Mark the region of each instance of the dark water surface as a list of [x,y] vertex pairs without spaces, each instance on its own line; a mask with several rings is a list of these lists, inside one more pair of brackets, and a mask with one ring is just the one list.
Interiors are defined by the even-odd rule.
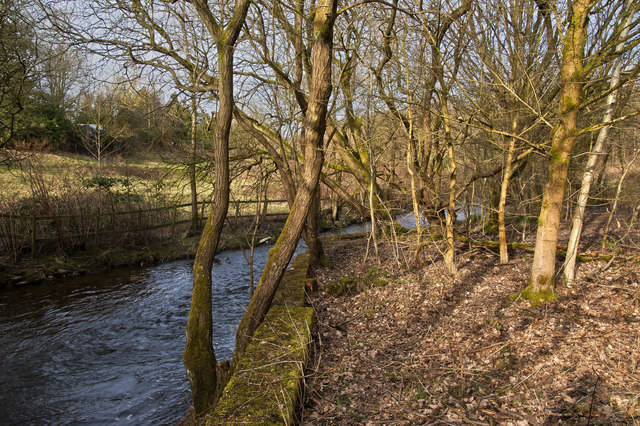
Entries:
[[[120,270],[43,285],[0,291],[0,424],[173,424],[185,412],[190,402],[190,392],[181,357],[185,342],[185,329],[190,302],[192,279],[192,261],[177,261],[152,267]],[[214,319],[214,343],[218,360],[231,359],[237,326],[249,300],[249,269],[241,251],[229,251],[218,254],[219,264],[214,265],[213,315]],[[269,245],[256,248],[255,261],[256,281],[266,261]]]

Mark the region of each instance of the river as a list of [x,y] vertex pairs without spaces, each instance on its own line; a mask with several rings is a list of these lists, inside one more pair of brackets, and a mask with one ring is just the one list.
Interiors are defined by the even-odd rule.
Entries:
[[[42,285],[11,289],[0,292],[0,418],[0,424],[173,424],[186,412],[191,397],[182,359],[192,283],[192,261],[175,261],[146,268],[121,269]],[[213,268],[213,289],[214,345],[218,360],[231,359],[236,329],[249,299],[249,269],[241,251],[225,251],[217,256],[218,262]],[[256,248],[254,269],[258,278],[267,258],[269,246],[260,246]],[[301,242],[298,252],[306,249]]]

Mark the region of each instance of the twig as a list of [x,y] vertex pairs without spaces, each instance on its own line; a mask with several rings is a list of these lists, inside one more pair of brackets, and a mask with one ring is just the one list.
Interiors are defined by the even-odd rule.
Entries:
[[591,425],[590,424],[592,415],[594,400],[595,393],[597,385],[600,379],[600,377],[596,371],[595,372],[595,369],[593,370],[597,377],[591,395],[591,400],[589,412],[587,422],[587,426]]
[[617,255],[616,253],[613,253],[610,260],[609,261],[604,267],[600,269],[600,272],[603,272],[610,268],[613,262]]
[[448,404],[444,404],[444,406],[459,416],[463,420],[468,424],[476,426],[484,425],[488,425],[488,423],[474,421],[470,419],[466,416],[459,410],[453,407]]
[[514,388],[518,386],[523,383],[536,374],[544,368],[544,365],[539,368],[523,379],[517,383],[510,386],[508,387]]

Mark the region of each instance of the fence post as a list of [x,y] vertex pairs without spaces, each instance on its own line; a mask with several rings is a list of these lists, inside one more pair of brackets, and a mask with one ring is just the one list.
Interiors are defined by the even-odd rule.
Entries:
[[35,215],[31,217],[32,239],[31,237],[32,252],[32,256],[35,260],[36,256],[36,248],[37,238],[36,231],[37,219]]
[[175,230],[177,211],[177,205],[174,205],[173,208],[172,214],[171,233],[171,238],[173,239],[175,234]]

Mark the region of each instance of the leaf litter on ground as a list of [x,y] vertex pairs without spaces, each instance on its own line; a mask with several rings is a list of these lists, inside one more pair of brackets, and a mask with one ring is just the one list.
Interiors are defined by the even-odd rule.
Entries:
[[[498,265],[498,257],[486,251],[459,244],[457,261],[460,274],[454,278],[446,274],[437,245],[426,246],[418,263],[413,257],[413,241],[409,234],[400,241],[383,241],[379,247],[382,263],[378,267],[370,252],[366,259],[366,239],[338,239],[324,245],[333,267],[314,270],[321,290],[310,295],[310,303],[317,311],[317,335],[313,361],[306,372],[306,400],[299,414],[300,424],[510,424],[514,425],[563,424],[637,424],[640,420],[640,303],[638,299],[640,264],[633,256],[623,256],[604,272],[605,261],[580,263],[575,284],[572,288],[557,286],[557,301],[534,307],[516,295],[526,287],[532,253],[513,251],[509,265]],[[327,284],[346,275],[364,277],[374,275],[383,275],[387,285],[370,287],[355,295],[333,296],[323,291]],[[402,249],[398,259],[394,253],[397,242]]]

